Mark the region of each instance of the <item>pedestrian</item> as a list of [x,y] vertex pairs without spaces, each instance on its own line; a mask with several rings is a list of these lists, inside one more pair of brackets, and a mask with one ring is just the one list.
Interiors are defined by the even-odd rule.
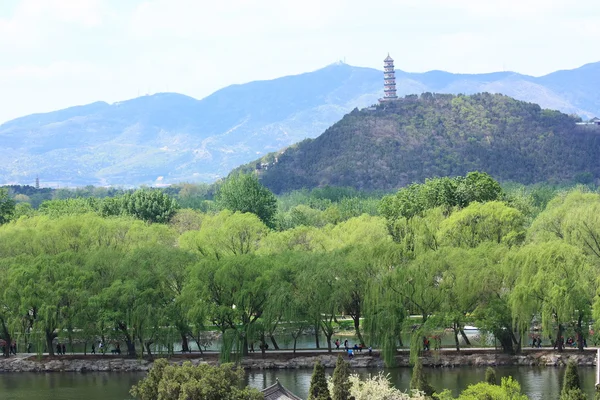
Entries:
[[339,350],[340,344],[339,338],[338,340],[337,338],[335,342],[336,348],[336,350]]
[[372,348],[373,347],[369,346],[368,351],[369,356],[372,356]]
[[116,353],[120,355],[121,354],[120,345],[121,344],[117,343],[116,348]]
[[62,354],[65,355],[66,353],[66,346],[63,342],[62,347]]
[[56,351],[57,355],[61,355],[61,352],[62,348],[60,343],[57,343],[56,347]]
[[344,345],[345,351],[348,351],[349,347],[348,346],[348,342],[347,338],[344,342]]
[[95,354],[95,343],[92,343],[91,348],[91,354]]
[[102,341],[100,341],[99,346],[99,350],[101,354],[104,354],[104,346]]

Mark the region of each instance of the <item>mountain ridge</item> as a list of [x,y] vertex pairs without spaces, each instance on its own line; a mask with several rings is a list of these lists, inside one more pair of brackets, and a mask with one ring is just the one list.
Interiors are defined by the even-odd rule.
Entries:
[[[315,71],[268,80],[227,86],[200,100],[177,93],[160,93],[112,103],[96,102],[47,113],[32,114],[0,124],[0,142],[5,150],[0,156],[0,184],[33,182],[38,175],[46,185],[79,186],[88,184],[111,185],[165,184],[181,181],[213,181],[228,174],[232,169],[269,152],[275,151],[307,138],[315,138],[354,107],[362,108],[376,103],[382,92],[382,74],[380,70],[335,63]],[[592,88],[600,86],[600,62],[587,64],[582,69],[560,71],[537,78],[510,72],[499,72],[484,74],[456,74],[434,70],[422,74],[397,71],[399,95],[430,92],[473,93],[485,91],[503,93],[570,113],[578,113],[586,117],[600,115],[600,97]],[[569,92],[570,85],[577,89]]]

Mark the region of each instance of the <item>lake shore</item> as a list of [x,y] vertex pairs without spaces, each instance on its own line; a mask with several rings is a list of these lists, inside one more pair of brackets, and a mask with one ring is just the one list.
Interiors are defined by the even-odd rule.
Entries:
[[[580,352],[574,349],[568,349],[561,353],[548,349],[527,349],[518,355],[509,355],[490,349],[464,349],[459,352],[451,349],[424,352],[421,357],[425,367],[438,368],[504,366],[564,366],[571,359],[581,366],[596,366],[596,348]],[[147,371],[152,365],[153,361],[146,358],[128,358],[112,355],[85,355],[81,354],[58,356],[23,354],[6,359],[0,358],[0,372],[90,372],[94,371],[121,372]],[[243,368],[251,370],[274,369],[291,369],[312,368],[318,359],[328,368],[334,367],[339,352],[328,353],[324,351],[300,351],[295,354],[285,351],[268,351],[264,356],[260,353],[252,353],[241,361]],[[195,364],[205,363],[216,364],[220,355],[216,352],[201,354],[179,354],[170,356],[169,361],[178,364],[189,361]],[[350,363],[352,368],[384,368],[384,363],[377,351],[371,356],[365,353],[359,353],[351,360],[345,357]],[[399,351],[396,357],[397,367],[409,367],[409,351]]]

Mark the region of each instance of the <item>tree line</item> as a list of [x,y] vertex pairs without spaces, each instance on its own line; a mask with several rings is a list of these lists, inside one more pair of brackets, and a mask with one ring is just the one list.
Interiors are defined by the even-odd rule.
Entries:
[[[215,196],[214,209],[206,212],[179,208],[176,201],[162,191],[143,190],[101,203],[87,199],[54,200],[0,225],[0,338],[7,342],[30,342],[52,354],[56,337],[68,343],[120,340],[131,356],[149,354],[157,344],[174,352],[174,342],[187,352],[192,340],[201,350],[208,330],[220,332],[224,359],[231,354],[243,356],[256,346],[263,351],[268,343],[277,349],[276,334],[283,332],[294,341],[307,332],[313,333],[316,347],[331,348],[341,314],[349,316],[358,341],[381,349],[387,364],[392,365],[397,346],[411,346],[416,355],[422,337],[450,333],[457,350],[468,340],[463,327],[473,324],[494,337],[505,352],[518,352],[528,343],[530,331],[563,349],[561,337],[574,336],[580,349],[592,338],[589,329],[598,318],[598,271],[600,255],[600,194],[582,187],[550,195],[524,190],[507,193],[490,175],[474,172],[463,177],[431,179],[383,197],[372,211],[372,198],[358,198],[356,204],[363,204],[342,218],[329,218],[342,199],[309,205],[289,203],[285,212],[278,208],[278,200],[252,176],[238,176],[225,183]],[[283,228],[277,218],[298,208],[315,215]],[[326,343],[319,343],[320,332]],[[403,340],[409,332],[410,343]]]

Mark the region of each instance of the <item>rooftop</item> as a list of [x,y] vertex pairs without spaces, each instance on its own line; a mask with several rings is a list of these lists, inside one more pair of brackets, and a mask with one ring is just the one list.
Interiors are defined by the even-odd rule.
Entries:
[[263,395],[265,400],[303,400],[292,393],[280,384],[278,379],[275,384],[268,387],[262,390]]

